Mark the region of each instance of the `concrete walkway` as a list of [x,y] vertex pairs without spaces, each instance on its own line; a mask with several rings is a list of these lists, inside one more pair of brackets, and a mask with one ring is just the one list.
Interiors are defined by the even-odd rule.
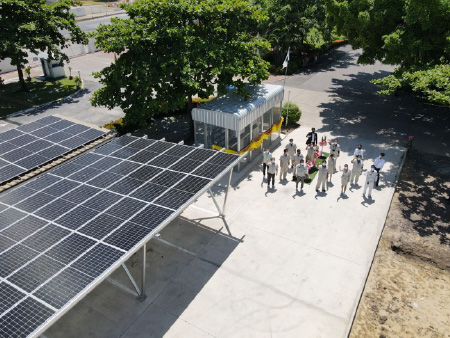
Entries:
[[[180,250],[156,240],[150,241],[147,246],[147,300],[139,303],[134,297],[106,281],[94,290],[46,332],[45,337],[246,337],[336,338],[345,336],[364,284],[389,207],[406,137],[410,131],[410,116],[403,106],[414,107],[414,102],[376,96],[374,87],[366,82],[371,78],[385,74],[392,69],[380,65],[364,66],[355,65],[357,53],[345,46],[335,51],[336,61],[326,60],[308,72],[288,78],[286,91],[291,91],[291,101],[299,104],[303,112],[301,127],[290,134],[298,145],[305,148],[305,136],[312,126],[318,128],[319,136],[339,137],[342,150],[337,166],[348,163],[357,144],[361,142],[366,150],[366,168],[380,151],[385,152],[387,161],[379,189],[374,191],[372,200],[363,199],[361,186],[354,187],[344,196],[340,196],[340,174],[336,174],[326,193],[316,193],[313,186],[306,186],[303,193],[296,192],[294,182],[276,182],[276,190],[267,190],[258,165],[248,173],[235,175],[227,209],[227,223],[231,237],[221,219],[217,218],[211,196],[205,195],[161,232],[161,238],[177,245],[185,250]],[[140,254],[136,254],[127,264],[133,274],[139,276]],[[111,278],[128,284],[124,272],[118,269]],[[215,187],[214,192],[220,201],[223,197],[223,187]],[[274,154],[279,157],[286,142],[286,138]]]

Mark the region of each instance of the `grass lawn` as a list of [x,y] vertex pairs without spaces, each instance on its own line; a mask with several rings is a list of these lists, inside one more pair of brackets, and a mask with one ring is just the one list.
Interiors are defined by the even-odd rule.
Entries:
[[70,80],[66,77],[60,79],[44,81],[34,79],[30,82],[27,82],[29,93],[22,92],[19,82],[9,83],[0,87],[0,116],[4,116],[21,110],[31,108],[50,101],[65,97],[73,93],[78,89],[74,79]]
[[[318,172],[317,166],[318,168],[324,160],[324,159],[322,159],[318,158],[315,164],[316,168],[311,168],[309,172],[309,179],[305,179],[305,183],[307,184],[311,184]],[[322,156],[326,157],[325,158],[325,159],[328,158],[330,153],[322,152]]]

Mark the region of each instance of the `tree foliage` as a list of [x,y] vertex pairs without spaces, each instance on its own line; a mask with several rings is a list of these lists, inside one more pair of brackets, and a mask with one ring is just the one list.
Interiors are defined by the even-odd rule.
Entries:
[[324,0],[254,0],[261,8],[266,8],[269,15],[269,19],[264,27],[264,34],[270,42],[273,50],[278,56],[279,62],[290,46],[293,53],[299,52],[320,41],[326,41],[330,40],[330,31],[327,24],[326,17],[326,10]]
[[362,48],[363,52],[359,58],[358,62],[366,64],[372,64],[376,61],[400,66],[395,72],[388,77],[372,82],[386,88],[380,91],[381,94],[389,94],[402,89],[411,90],[422,95],[430,101],[448,105],[450,94],[449,90],[450,76],[449,70],[450,52],[450,0],[326,0],[330,23],[336,26],[339,32],[346,35],[354,48]]
[[[68,61],[68,56],[60,50],[72,43],[87,43],[87,37],[76,24],[74,14],[68,12],[73,1],[69,0],[61,0],[57,3],[51,6],[47,5],[45,0],[0,0],[0,18],[1,22],[0,37],[0,60],[7,58],[11,58],[11,64],[17,67],[20,81],[24,91],[26,88],[22,70],[27,61],[28,51],[37,54],[40,52],[46,52],[52,59],[64,61]],[[62,29],[69,33],[69,36],[64,35]]]
[[421,67],[439,64],[450,59],[450,0],[326,0],[330,23],[336,26],[339,32],[345,35],[354,48],[362,48],[363,52],[359,59],[360,63],[372,64],[377,60],[386,64],[399,65],[404,68]]
[[392,94],[399,90],[411,90],[423,96],[427,100],[439,104],[450,106],[450,64],[444,64],[442,65],[437,65],[428,69],[415,71],[404,71],[401,69],[397,69],[393,74],[381,79],[373,80],[372,83],[385,87],[387,88],[380,91],[381,94]]
[[155,114],[162,113],[184,107],[187,99],[191,109],[193,97],[207,98],[214,94],[216,87],[219,94],[225,93],[227,85],[235,86],[239,95],[247,95],[244,80],[255,85],[268,77],[268,64],[254,51],[268,49],[269,45],[265,40],[257,37],[257,28],[259,23],[267,18],[263,13],[246,1],[242,0],[140,0],[131,5],[122,5],[129,15],[128,19],[112,19],[112,25],[101,25],[94,34],[98,46],[107,52],[114,52],[120,54],[118,60],[95,75],[104,86],[95,92],[91,102],[95,105],[103,105],[109,108],[120,107],[126,114],[125,123],[142,125]]

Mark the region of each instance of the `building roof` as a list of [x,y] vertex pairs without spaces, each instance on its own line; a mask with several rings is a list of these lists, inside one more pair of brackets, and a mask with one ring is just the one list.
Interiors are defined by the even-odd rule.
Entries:
[[258,85],[249,85],[247,88],[250,94],[249,99],[245,100],[243,97],[237,96],[234,90],[225,95],[210,101],[192,110],[192,117],[194,121],[204,122],[213,125],[237,131],[241,130],[261,116],[267,111],[282,101],[284,94],[284,89],[281,85],[262,84]]

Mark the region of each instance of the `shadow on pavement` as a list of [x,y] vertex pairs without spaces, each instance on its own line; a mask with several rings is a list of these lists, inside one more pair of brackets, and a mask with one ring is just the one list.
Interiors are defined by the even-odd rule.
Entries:
[[[147,243],[146,288],[147,297],[142,303],[133,295],[106,281],[96,288],[45,333],[47,338],[56,337],[163,337],[183,312],[196,297],[228,257],[242,241],[220,232],[216,229],[204,225],[208,218],[195,221],[179,216],[161,232],[161,238],[186,250],[181,250],[154,239]],[[125,263],[140,286],[142,250],[140,250]],[[132,289],[132,286],[123,270],[119,268],[112,274],[111,278]]]

